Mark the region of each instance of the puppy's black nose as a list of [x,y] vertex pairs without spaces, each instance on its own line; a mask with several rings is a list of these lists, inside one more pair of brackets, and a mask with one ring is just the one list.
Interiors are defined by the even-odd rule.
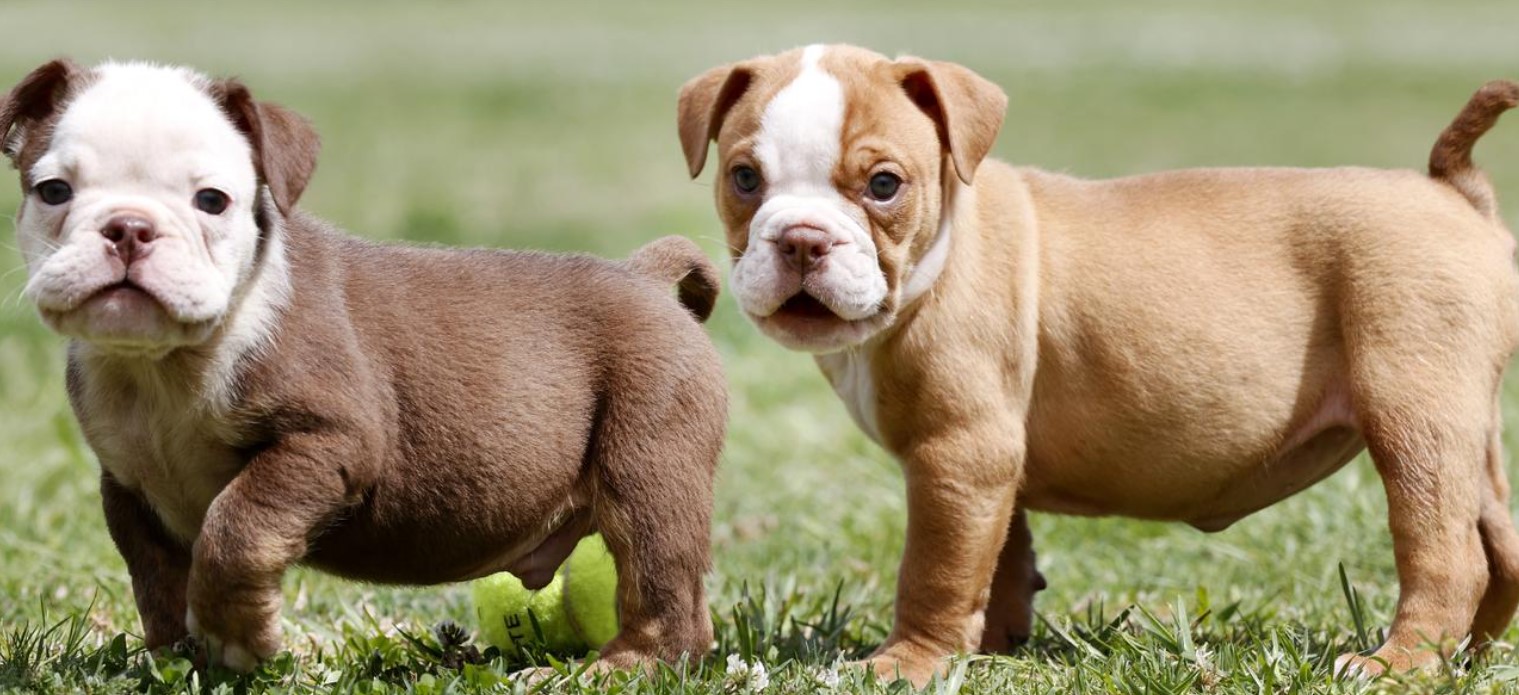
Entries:
[[834,244],[830,236],[826,232],[810,227],[798,226],[785,230],[776,242],[778,249],[782,255],[795,270],[805,273],[821,258],[829,253]]
[[140,216],[123,214],[110,218],[101,230],[101,234],[113,244],[115,253],[128,265],[143,256],[149,244],[158,236],[152,222]]

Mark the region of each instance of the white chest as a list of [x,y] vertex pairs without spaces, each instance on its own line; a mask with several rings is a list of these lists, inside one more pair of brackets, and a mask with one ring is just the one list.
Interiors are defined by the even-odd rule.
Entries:
[[863,351],[847,350],[839,352],[816,356],[816,361],[853,418],[864,433],[877,443],[881,442],[878,420],[877,392],[872,375],[870,359]]
[[96,389],[79,410],[82,426],[103,467],[125,487],[143,495],[171,535],[188,544],[196,538],[211,502],[241,469],[243,459],[230,443],[235,440],[230,427],[194,404],[152,397],[126,389],[107,395]]

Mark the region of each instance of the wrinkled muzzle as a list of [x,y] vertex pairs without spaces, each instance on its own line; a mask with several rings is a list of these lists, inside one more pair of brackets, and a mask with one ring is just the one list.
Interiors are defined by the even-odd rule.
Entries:
[[218,269],[195,224],[178,218],[170,208],[149,197],[116,195],[77,201],[64,220],[56,248],[45,239],[46,230],[32,228],[32,223],[46,223],[47,211],[32,209],[21,231],[27,252],[30,275],[24,292],[54,329],[67,336],[88,341],[127,342],[144,345],[183,342],[219,320],[227,310],[232,292],[228,280]]
[[778,195],[766,201],[751,220],[748,247],[735,264],[732,281],[736,298],[745,312],[758,317],[770,316],[800,292],[811,296],[842,320],[853,321],[868,318],[881,310],[888,292],[886,277],[878,265],[876,247],[867,228],[830,200],[811,196]]

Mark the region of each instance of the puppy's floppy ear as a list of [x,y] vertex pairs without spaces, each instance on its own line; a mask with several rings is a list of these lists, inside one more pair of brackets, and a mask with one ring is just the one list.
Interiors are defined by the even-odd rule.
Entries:
[[62,102],[72,80],[76,79],[81,71],[72,61],[60,58],[41,65],[26,76],[8,93],[0,98],[0,143],[6,156],[16,165],[28,127],[53,115]]
[[1007,97],[999,87],[968,69],[953,63],[904,57],[892,64],[898,79],[908,96],[936,123],[942,145],[948,150],[959,178],[967,185],[971,184],[977,167],[990,151],[1005,116]]
[[690,80],[680,90],[678,101],[678,128],[681,143],[688,165],[691,178],[698,176],[704,167],[709,143],[717,137],[727,113],[747,89],[753,77],[753,70],[748,64],[738,63],[713,68]]
[[289,214],[305,189],[315,169],[320,146],[319,138],[309,122],[297,113],[273,103],[255,101],[246,87],[235,79],[219,81],[212,88],[212,92],[234,124],[248,139],[252,148],[255,170],[260,182],[268,186],[274,201],[281,214]]

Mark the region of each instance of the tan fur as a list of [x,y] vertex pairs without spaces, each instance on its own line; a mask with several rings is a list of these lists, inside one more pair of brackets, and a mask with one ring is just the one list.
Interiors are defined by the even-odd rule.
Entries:
[[[1211,169],[1093,181],[979,160],[972,187],[948,140],[925,142],[924,133],[952,133],[955,117],[903,98],[902,63],[848,47],[830,47],[823,62],[847,90],[845,138],[880,143],[917,188],[872,227],[892,291],[881,330],[838,353],[818,355],[819,364],[867,427],[903,463],[909,510],[894,629],[870,663],[922,683],[955,651],[1004,648],[1027,633],[1032,595],[1040,586],[1022,510],[1182,521],[1208,531],[1221,529],[1326,477],[1367,447],[1386,483],[1401,595],[1388,640],[1373,656],[1397,670],[1426,665],[1441,656],[1424,645],[1476,633],[1479,642],[1503,631],[1519,602],[1519,538],[1508,515],[1494,403],[1504,369],[1519,342],[1519,285],[1512,237],[1492,216],[1462,157],[1482,128],[1462,127],[1444,138],[1435,179],[1412,172],[1362,169]],[[774,83],[755,77],[714,131],[722,164],[741,156]],[[951,238],[948,262],[930,291],[915,301],[900,301],[901,284],[942,226]],[[743,254],[750,207],[719,180],[716,205],[738,255]],[[774,74],[798,59],[792,53],[746,61],[753,75]],[[971,102],[1000,107],[999,93],[970,80]],[[1369,674],[1380,671],[1379,662],[1351,655],[1342,662]],[[1473,103],[1488,126],[1500,109],[1480,95]]]
[[961,181],[968,185],[972,184],[976,168],[990,151],[1005,114],[1007,99],[1001,89],[962,66],[940,61],[924,61],[910,58],[896,60],[897,80],[907,94],[936,124],[943,149],[947,152]]
[[[251,144],[259,184],[257,253],[229,311],[202,341],[149,356],[116,352],[77,340],[69,350],[68,391],[86,439],[101,461],[106,523],[130,570],[148,648],[166,646],[192,633],[205,635],[213,659],[244,669],[280,648],[280,578],[295,563],[366,581],[433,585],[512,570],[530,587],[543,586],[582,535],[601,532],[617,564],[621,633],[602,649],[601,667],[623,667],[706,652],[712,638],[702,579],[708,568],[712,483],[726,423],[726,391],[719,358],[697,321],[710,313],[716,294],[716,270],[688,240],[659,239],[621,263],[584,256],[380,245],[345,235],[294,207],[315,166],[317,139],[304,119],[276,105],[254,101],[239,83],[201,84]],[[0,106],[11,157],[24,170],[47,148],[50,123],[69,108],[72,81],[90,78],[63,62],[34,71]],[[686,308],[669,296],[677,284]]]

